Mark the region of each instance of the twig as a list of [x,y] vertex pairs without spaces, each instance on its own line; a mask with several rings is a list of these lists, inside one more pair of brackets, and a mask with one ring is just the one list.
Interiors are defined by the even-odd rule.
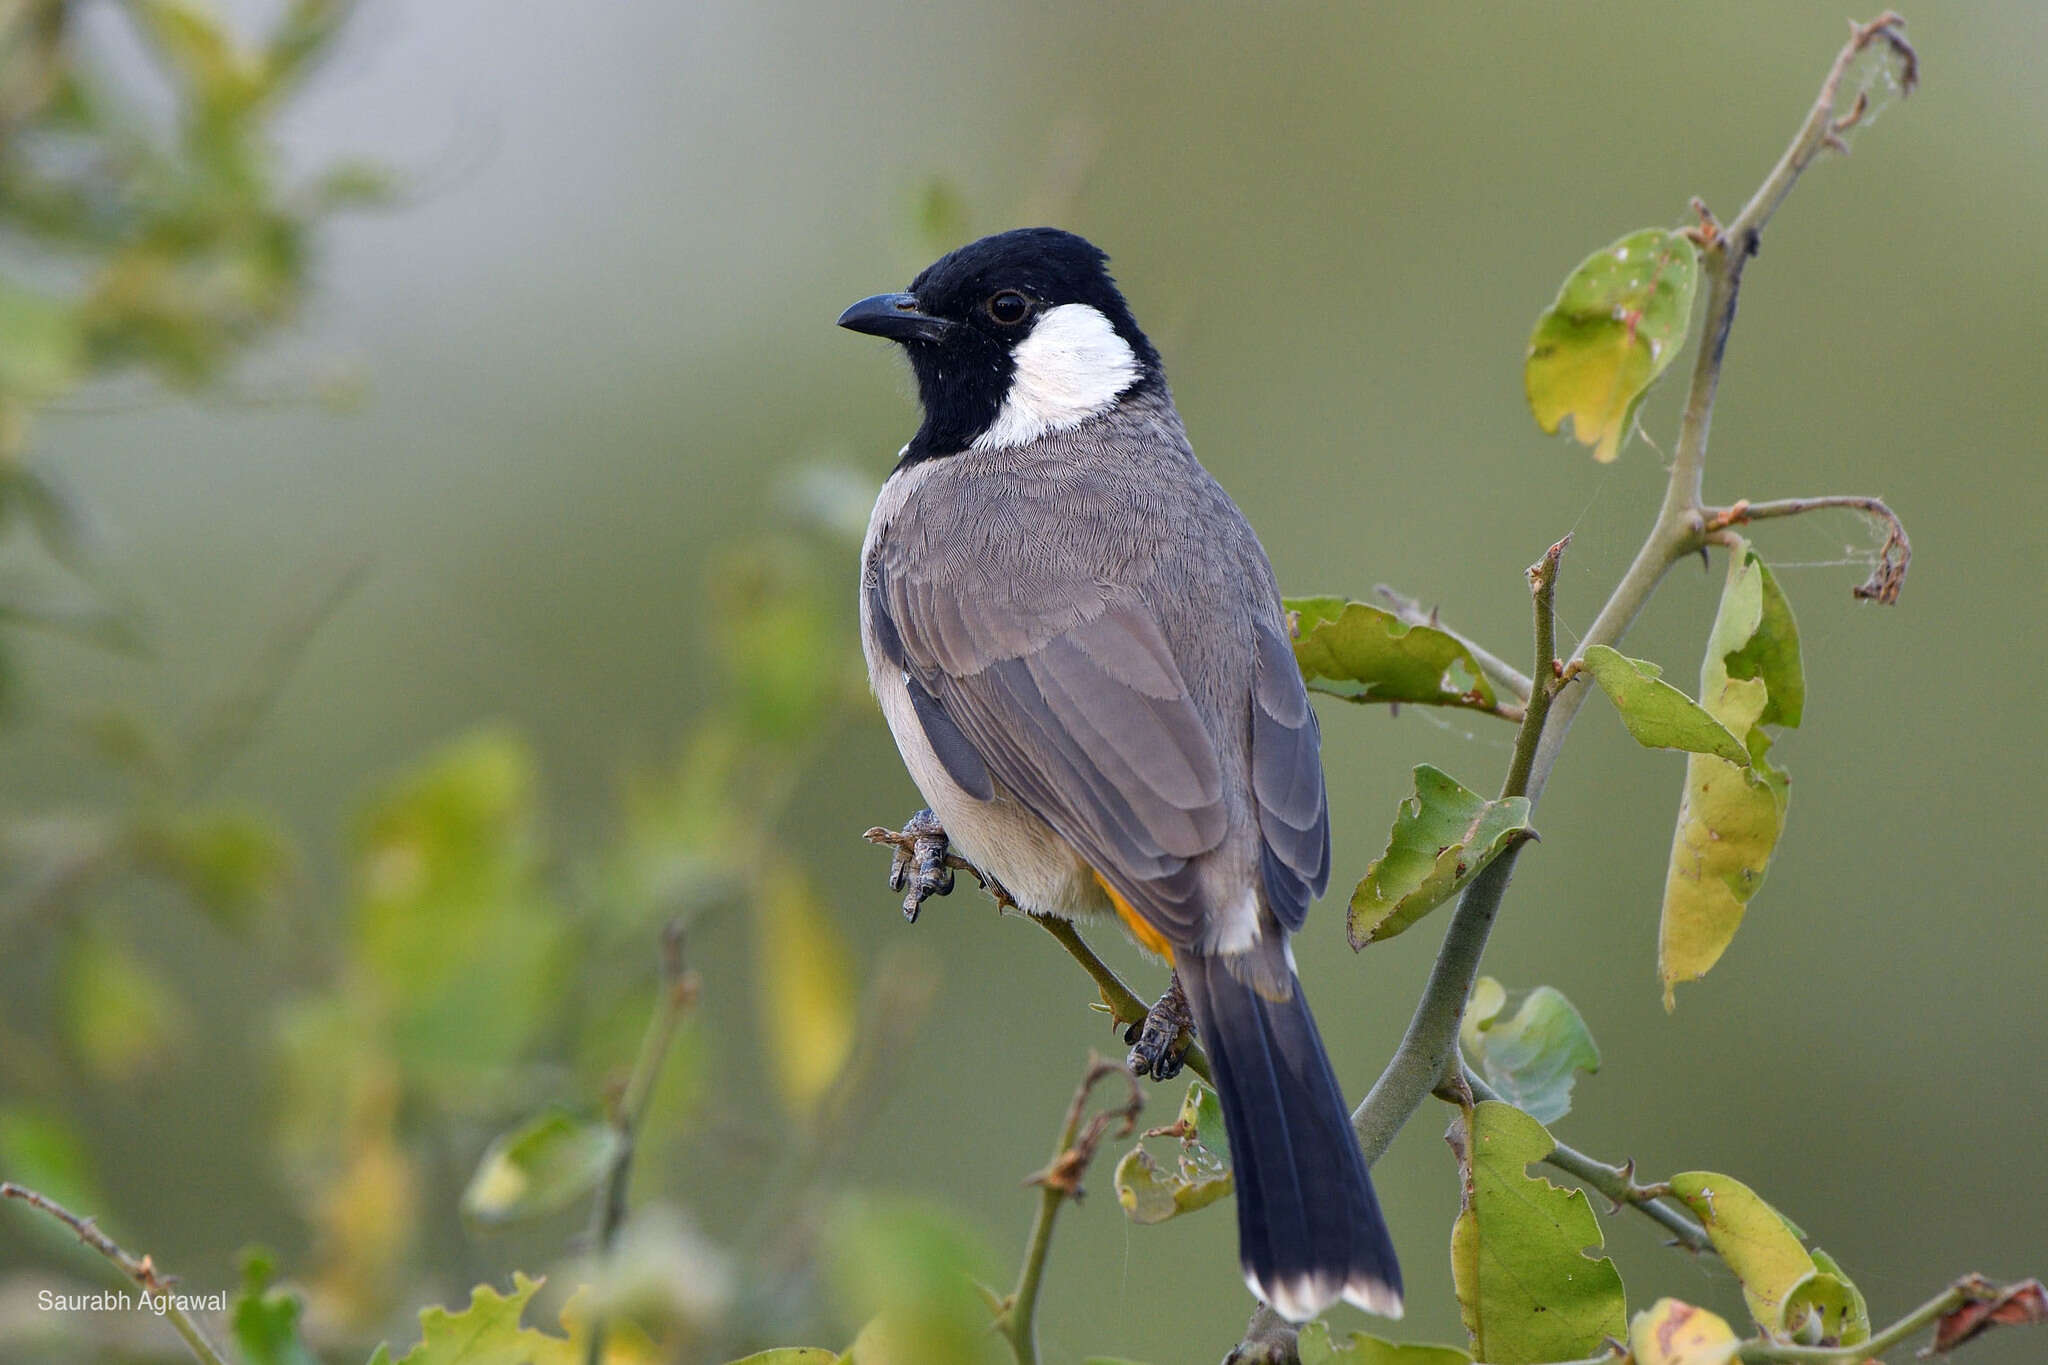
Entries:
[[1982,1276],[1971,1275],[1961,1278],[1944,1291],[1863,1342],[1853,1345],[1831,1346],[1808,1346],[1761,1340],[1744,1342],[1739,1351],[1739,1359],[1746,1362],[1802,1362],[1808,1365],[1840,1365],[1872,1359],[1967,1304],[1996,1296],[1998,1288]]
[[[1150,1014],[1150,1007],[1131,991],[1112,968],[1095,954],[1082,938],[1073,922],[1058,917],[1029,912],[1029,917],[1053,936],[1096,982],[1101,1000],[1115,1024],[1126,1027],[1141,1025]],[[1182,1061],[1186,1068],[1212,1084],[1213,1078],[1207,1057],[1197,1037],[1190,1045]]]
[[65,1224],[86,1245],[96,1251],[153,1298],[151,1306],[169,1322],[201,1365],[228,1365],[227,1357],[208,1339],[170,1288],[177,1280],[160,1272],[147,1254],[138,1259],[127,1253],[98,1228],[94,1219],[77,1215],[36,1191],[11,1182],[0,1182],[0,1198],[19,1200]]
[[[1089,1066],[1069,1106],[1054,1157],[1046,1168],[1026,1180],[1041,1187],[1041,1197],[1015,1288],[1004,1304],[996,1326],[1009,1344],[1018,1365],[1038,1365],[1035,1314],[1055,1218],[1063,1201],[1082,1198],[1081,1178],[1113,1123],[1120,1138],[1132,1135],[1144,1100],[1135,1076],[1122,1063],[1091,1054]],[[1122,1107],[1100,1111],[1083,1128],[1082,1117],[1089,1094],[1101,1079],[1120,1074],[1128,1087],[1128,1099]]]
[[1484,675],[1500,689],[1510,694],[1517,703],[1525,703],[1531,692],[1530,679],[1501,658],[1478,644],[1468,636],[1442,622],[1435,609],[1425,609],[1418,600],[1408,597],[1387,584],[1378,584],[1374,589],[1398,618],[1411,625],[1423,625],[1449,636],[1465,648]]
[[1828,495],[1816,497],[1783,499],[1758,503],[1741,500],[1727,507],[1707,509],[1706,530],[1710,532],[1754,521],[1794,516],[1818,510],[1849,509],[1864,512],[1884,527],[1886,537],[1870,577],[1853,591],[1854,597],[1887,605],[1895,604],[1911,563],[1911,545],[1901,518],[1880,498],[1855,495]]
[[[1483,951],[1522,841],[1515,842],[1477,874],[1456,907],[1427,982],[1403,1038],[1375,1084],[1351,1116],[1353,1126],[1369,1164],[1377,1160],[1419,1106],[1444,1078],[1454,1059],[1458,1029]],[[1570,536],[1553,545],[1529,571],[1535,650],[1534,685],[1501,794],[1505,797],[1526,795],[1547,721],[1560,691],[1584,691],[1565,687],[1554,657],[1554,599],[1558,565]]]
[[[1661,1202],[1668,1192],[1667,1187],[1638,1184],[1634,1179],[1633,1161],[1620,1166],[1610,1165],[1559,1142],[1544,1162],[1577,1179],[1607,1198],[1614,1207],[1631,1206],[1672,1233],[1675,1244],[1693,1252],[1713,1252],[1712,1243],[1704,1229],[1686,1214]],[[1462,1078],[1474,1097],[1480,1100],[1501,1100],[1501,1096],[1468,1066],[1461,1066]]]
[[[662,997],[650,1019],[627,1082],[612,1108],[611,1125],[618,1142],[593,1212],[590,1237],[593,1257],[600,1261],[610,1255],[627,1212],[627,1195],[639,1129],[679,1024],[694,1005],[700,989],[697,976],[686,969],[682,922],[672,920],[664,929],[661,942]],[[591,1322],[585,1357],[587,1365],[602,1365],[609,1325],[601,1311]]]

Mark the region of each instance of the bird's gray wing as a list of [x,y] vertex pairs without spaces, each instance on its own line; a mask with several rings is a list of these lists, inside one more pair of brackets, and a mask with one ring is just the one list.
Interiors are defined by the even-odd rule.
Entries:
[[1135,596],[1085,577],[997,583],[948,559],[932,572],[884,542],[868,560],[865,588],[870,626],[884,655],[904,671],[925,736],[961,788],[986,800],[993,780],[1058,833],[1169,942],[1188,946],[1200,940],[1204,913],[1191,860],[1219,845],[1228,828],[1222,769],[1215,745],[1155,617]]
[[1251,743],[1252,784],[1262,843],[1262,873],[1268,908],[1290,932],[1300,929],[1310,904],[1326,887],[1330,860],[1330,836],[1324,779],[1319,754],[1319,728],[1290,644],[1275,623],[1264,619],[1255,624],[1257,663],[1253,692]]

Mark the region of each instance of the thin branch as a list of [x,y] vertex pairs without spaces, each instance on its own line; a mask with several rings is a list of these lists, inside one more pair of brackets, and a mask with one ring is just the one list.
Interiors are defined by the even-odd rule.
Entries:
[[1517,703],[1525,703],[1531,692],[1530,679],[1498,656],[1478,644],[1468,636],[1442,622],[1434,608],[1424,608],[1418,600],[1408,597],[1386,584],[1378,584],[1374,590],[1400,620],[1412,625],[1424,625],[1451,637],[1466,649],[1485,676],[1501,690],[1510,694]]
[[[1641,1185],[1634,1180],[1633,1161],[1616,1167],[1559,1142],[1545,1162],[1605,1196],[1614,1207],[1631,1206],[1673,1234],[1674,1244],[1694,1252],[1713,1252],[1712,1243],[1704,1229],[1688,1215],[1661,1202],[1666,1192],[1662,1187]],[[1461,1066],[1462,1078],[1474,1097],[1480,1100],[1501,1100],[1501,1096],[1468,1066]]]
[[[1475,876],[1454,910],[1440,950],[1403,1038],[1375,1084],[1352,1114],[1353,1127],[1369,1164],[1376,1161],[1424,1100],[1444,1078],[1454,1061],[1458,1029],[1483,951],[1522,843],[1517,840]],[[1539,680],[1532,690],[1501,794],[1504,798],[1526,795],[1548,717],[1560,691],[1572,692],[1561,679],[1554,653],[1554,600],[1558,566],[1570,536],[1553,545],[1529,571],[1535,652],[1532,676]]]
[[1856,495],[1828,495],[1816,497],[1782,499],[1757,503],[1744,499],[1723,508],[1708,508],[1705,528],[1708,533],[1749,522],[1800,515],[1817,510],[1846,509],[1861,511],[1884,527],[1886,537],[1870,577],[1852,592],[1857,599],[1895,605],[1911,563],[1911,545],[1901,518],[1880,498]]
[[[600,1261],[610,1255],[627,1212],[627,1196],[640,1123],[644,1117],[680,1021],[695,1005],[699,992],[699,980],[685,965],[683,930],[680,921],[671,921],[663,931],[661,946],[662,996],[643,1036],[632,1071],[611,1113],[611,1127],[619,1141],[592,1215],[592,1255]],[[601,1313],[592,1320],[585,1356],[587,1365],[602,1365],[609,1325]]]
[[[1070,1104],[1055,1153],[1048,1166],[1025,1182],[1041,1186],[1041,1197],[1015,1288],[1005,1302],[998,1320],[998,1330],[1008,1342],[1018,1365],[1038,1365],[1035,1314],[1054,1223],[1063,1202],[1082,1198],[1081,1179],[1112,1124],[1116,1124],[1119,1139],[1133,1134],[1144,1099],[1135,1076],[1121,1063],[1091,1054],[1089,1066]],[[1111,1075],[1121,1075],[1129,1089],[1125,1105],[1096,1113],[1083,1128],[1082,1117],[1090,1093],[1100,1081]]]
[[[1056,916],[1027,912],[1030,918],[1053,936],[1096,982],[1101,1000],[1115,1024],[1127,1028],[1142,1025],[1151,1010],[1087,944],[1071,921]],[[1192,1041],[1183,1059],[1183,1065],[1207,1082],[1214,1083],[1206,1053],[1197,1039]]]
[[147,1254],[138,1259],[125,1251],[98,1228],[94,1219],[77,1215],[40,1193],[11,1182],[0,1182],[0,1199],[17,1199],[63,1223],[86,1245],[97,1252],[152,1298],[151,1307],[167,1320],[201,1365],[228,1365],[227,1357],[210,1341],[182,1305],[180,1296],[170,1291],[177,1280],[160,1272]]
[[1807,119],[1768,176],[1727,230],[1734,235],[1761,229],[1789,193],[1801,174],[1825,149],[1844,150],[1839,135],[1863,115],[1863,108],[1854,108],[1849,115],[1837,116],[1836,109],[1841,83],[1852,62],[1867,48],[1880,40],[1886,43],[1899,63],[1900,92],[1910,94],[1918,85],[1918,56],[1901,31],[1905,20],[1895,12],[1887,11],[1865,24],[1851,23],[1851,35],[1827,75]]
[[1744,1362],[1802,1362],[1808,1365],[1842,1365],[1872,1359],[1935,1323],[1938,1319],[1967,1305],[1998,1295],[1997,1287],[1980,1275],[1970,1274],[1860,1344],[1836,1346],[1807,1346],[1761,1340],[1744,1342],[1738,1356]]

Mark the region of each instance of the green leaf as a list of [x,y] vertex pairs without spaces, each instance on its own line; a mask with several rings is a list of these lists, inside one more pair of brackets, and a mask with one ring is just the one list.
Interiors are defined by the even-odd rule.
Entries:
[[1332,596],[1285,599],[1283,605],[1295,618],[1294,652],[1307,682],[1337,683],[1347,690],[1322,689],[1355,702],[1415,703],[1491,710],[1498,705],[1497,695],[1466,647],[1450,635],[1426,625],[1413,625],[1380,607]]
[[1612,461],[1629,433],[1643,396],[1681,350],[1697,281],[1697,249],[1682,233],[1651,229],[1630,234],[1586,258],[1567,278],[1551,308],[1540,317],[1531,336],[1525,367],[1525,391],[1538,427],[1553,435],[1569,417],[1575,437],[1602,462]]
[[824,1240],[830,1277],[847,1318],[868,1323],[847,1356],[860,1365],[970,1365],[994,1359],[988,1311],[975,1287],[975,1279],[986,1277],[987,1255],[952,1218],[914,1204],[852,1196],[842,1202],[827,1225]]
[[1634,1317],[1629,1328],[1629,1345],[1635,1365],[1724,1365],[1735,1358],[1741,1344],[1727,1322],[1716,1314],[1672,1298],[1664,1298]]
[[1152,1225],[1208,1206],[1231,1192],[1234,1186],[1219,1100],[1213,1088],[1198,1080],[1189,1083],[1175,1126],[1181,1146],[1170,1169],[1161,1166],[1140,1142],[1120,1159],[1113,1178],[1119,1202],[1132,1222]]
[[1740,1281],[1751,1316],[1759,1326],[1777,1334],[1786,1328],[1785,1307],[1791,1292],[1818,1269],[1792,1224],[1744,1183],[1717,1172],[1692,1171],[1673,1176],[1670,1182],[1673,1192],[1700,1221],[1722,1260]]
[[772,744],[796,745],[815,733],[842,689],[841,656],[808,556],[800,545],[772,538],[723,555],[709,572],[709,596],[714,607],[715,639],[739,720],[749,738]]
[[1627,657],[1606,646],[1593,646],[1585,651],[1583,663],[1613,703],[1631,736],[1644,746],[1716,755],[1731,763],[1746,766],[1750,758],[1746,746],[1706,709],[1661,678],[1661,669],[1655,663]]
[[243,1253],[243,1279],[230,1307],[230,1330],[245,1365],[320,1365],[319,1359],[301,1339],[299,1323],[303,1305],[296,1294],[270,1288],[274,1267],[268,1252],[253,1248]]
[[1510,995],[1491,976],[1478,979],[1461,1028],[1461,1041],[1472,1066],[1503,1098],[1546,1125],[1568,1113],[1577,1071],[1596,1072],[1600,1063],[1599,1052],[1581,1015],[1565,996],[1553,988],[1542,985],[1524,995],[1513,1015],[1502,1016]]
[[611,1124],[557,1107],[546,1110],[493,1140],[484,1153],[460,1203],[463,1215],[484,1223],[499,1223],[555,1212],[583,1196],[600,1182],[618,1155],[622,1138]]
[[1809,1312],[1820,1333],[1850,1346],[1870,1339],[1871,1325],[1867,1304],[1860,1290],[1827,1252],[1815,1246],[1810,1252],[1818,1278],[1812,1282],[1802,1281],[1788,1294],[1786,1312],[1788,1323],[1802,1323],[1802,1315]]
[[1354,1331],[1342,1342],[1335,1341],[1327,1324],[1317,1320],[1301,1328],[1297,1347],[1300,1365],[1468,1365],[1472,1358],[1464,1351],[1448,1346],[1408,1343],[1395,1343]]
[[1795,724],[1803,712],[1804,685],[1796,623],[1772,575],[1746,542],[1736,541],[1701,675],[1700,704],[1745,745],[1746,767],[1704,754],[1690,756],[1674,837],[1660,924],[1659,967],[1667,1010],[1675,1006],[1675,984],[1701,978],[1724,953],[1762,881],[1785,822],[1790,779],[1766,759],[1772,742],[1765,724]]
[[729,1363],[729,1365],[838,1365],[842,1358],[839,1352],[824,1348],[785,1348],[772,1349],[752,1354]]
[[808,878],[796,867],[781,867],[767,879],[756,921],[756,948],[762,989],[756,993],[777,1081],[787,1109],[797,1116],[809,1115],[837,1077],[852,1049],[856,1013],[852,958],[839,931],[826,912]]
[[267,813],[252,807],[226,806],[181,813],[149,823],[137,832],[142,858],[176,882],[225,928],[246,928],[258,911],[275,905],[293,876],[297,856],[287,835]]
[[514,1271],[514,1291],[504,1296],[488,1285],[475,1286],[468,1308],[453,1312],[439,1306],[421,1310],[422,1341],[394,1361],[387,1346],[379,1346],[369,1365],[579,1365],[572,1341],[520,1326],[520,1317],[543,1282]]
[[22,287],[0,275],[0,401],[32,404],[61,394],[82,378],[85,357],[84,336],[76,304]]
[[1540,1123],[1509,1104],[1487,1101],[1474,1107],[1468,1133],[1462,1115],[1450,1138],[1464,1172],[1465,1201],[1453,1229],[1451,1249],[1454,1285],[1475,1358],[1493,1365],[1529,1365],[1594,1356],[1608,1336],[1620,1337],[1627,1329],[1623,1286],[1612,1261],[1584,1254],[1604,1240],[1583,1191],[1561,1189],[1526,1170],[1554,1150],[1555,1143]]
[[1420,765],[1414,771],[1415,794],[1397,810],[1386,850],[1373,862],[1351,897],[1347,932],[1354,949],[1395,936],[1461,890],[1483,868],[1520,838],[1529,837],[1529,802],[1524,796],[1489,802],[1432,766]]
[[[0,1178],[31,1188],[74,1211],[87,1211],[108,1207],[92,1172],[89,1152],[82,1136],[69,1120],[56,1112],[19,1105],[0,1106]],[[50,1220],[39,1217],[31,1221],[54,1241],[76,1245],[72,1233]]]
[[65,1038],[89,1072],[101,1081],[127,1082],[162,1064],[190,1034],[190,1020],[182,1003],[151,966],[118,938],[82,927],[71,939],[59,968]]
[[358,839],[358,886],[354,950],[376,1003],[389,1014],[397,1049],[408,1068],[428,1083],[456,1091],[514,1060],[544,1021],[557,976],[573,964],[559,949],[565,921],[544,890],[537,830],[535,762],[527,744],[506,732],[488,729],[453,743],[382,795],[364,821]]

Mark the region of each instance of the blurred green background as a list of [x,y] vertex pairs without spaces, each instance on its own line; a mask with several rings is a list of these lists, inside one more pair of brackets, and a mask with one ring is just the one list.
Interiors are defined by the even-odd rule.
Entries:
[[[314,231],[304,308],[219,385],[183,399],[130,376],[73,392],[34,421],[22,459],[66,481],[94,520],[100,580],[143,624],[141,654],[13,629],[0,801],[11,819],[122,808],[130,788],[76,739],[79,715],[185,716],[281,647],[296,664],[206,798],[273,814],[300,852],[273,911],[239,930],[142,877],[0,921],[1,1098],[20,1170],[24,1114],[79,1135],[63,1154],[109,1230],[206,1289],[230,1285],[238,1247],[266,1241],[289,1275],[323,1275],[336,1340],[410,1339],[411,1309],[562,1255],[581,1214],[511,1232],[465,1227],[455,1201],[490,1134],[546,1099],[589,1097],[628,1059],[654,985],[653,925],[680,906],[703,999],[637,1165],[636,1192],[685,1211],[705,1244],[740,1236],[791,1126],[763,1013],[761,926],[824,915],[862,975],[937,994],[874,1078],[875,1108],[831,1147],[829,1186],[903,1194],[952,1210],[1007,1285],[1058,1119],[1089,1048],[1113,1049],[1084,979],[1044,935],[960,893],[907,928],[859,831],[920,804],[857,687],[848,520],[916,422],[907,373],[886,348],[831,327],[844,303],[903,284],[942,246],[1022,222],[1057,221],[1102,243],[1165,361],[1197,449],[1260,530],[1289,592],[1407,590],[1518,663],[1527,650],[1523,567],[1572,530],[1558,606],[1567,631],[1588,621],[1650,521],[1675,423],[1676,380],[1651,397],[1640,438],[1609,468],[1533,428],[1519,386],[1526,329],[1577,259],[1631,228],[1684,222],[1690,194],[1731,215],[1781,150],[1845,32],[1835,5],[1376,7],[399,3],[371,0],[275,124],[287,182],[351,156],[394,169],[398,200]],[[1486,967],[1511,985],[1555,984],[1580,1006],[1605,1054],[1559,1137],[1654,1174],[1710,1166],[1751,1182],[1845,1264],[1886,1320],[1969,1268],[2007,1279],[2045,1269],[2048,1020],[2028,799],[2041,785],[2043,415],[2048,14],[2038,2],[1918,3],[1907,12],[1925,83],[1800,184],[1749,272],[1714,425],[1709,498],[1875,492],[1906,518],[1917,558],[1896,610],[1851,602],[1876,541],[1848,516],[1756,528],[1801,617],[1810,691],[1806,725],[1778,746],[1796,789],[1780,855],[1728,958],[1667,1017],[1654,982],[1655,920],[1682,762],[1636,748],[1603,705],[1589,707],[1541,808]],[[521,944],[448,948],[485,982],[546,986],[516,1036],[523,1065],[424,1117],[445,1087],[333,1077],[347,1114],[321,1110],[322,1049],[289,1029],[346,1041],[352,935],[379,902],[377,795],[452,842],[475,819],[505,845],[457,899],[520,901]],[[1117,1210],[1105,1168],[1058,1229],[1040,1331],[1049,1358],[1216,1359],[1246,1317],[1227,1212],[1137,1229]],[[1330,705],[1323,713],[1340,889],[1363,874],[1419,761],[1494,786],[1511,736],[1491,721]],[[1311,919],[1298,956],[1341,1078],[1361,1092],[1397,1039],[1436,944],[1434,926],[1354,957],[1336,896]],[[1435,1106],[1420,1113],[1376,1174],[1411,1282],[1406,1338],[1462,1341],[1444,1247],[1459,1191]],[[400,1231],[356,1230],[391,1282],[350,1287],[291,1132],[357,1123],[390,1137],[325,1159],[396,1163]],[[14,1211],[0,1217],[0,1355],[96,1360],[24,1306],[36,1287],[94,1271]],[[129,1066],[85,1066],[76,1012],[85,938],[163,994]],[[1660,1247],[1647,1222],[1603,1218],[1635,1307],[1667,1292],[1739,1314],[1732,1277]],[[1721,578],[1676,571],[1628,645],[1690,685]],[[467,735],[478,810],[388,793]],[[86,35],[146,110],[163,101],[112,6],[86,7]],[[786,1305],[790,1330],[841,1346],[851,1329],[825,1292]],[[831,714],[792,729],[738,715],[770,684]],[[753,724],[765,751],[707,760],[716,735]],[[353,589],[292,649],[310,604],[353,571]],[[1106,932],[1100,945],[1149,992],[1162,976]],[[1974,1346],[1983,1362],[2038,1359],[2038,1339]],[[766,908],[796,867],[816,894],[797,910]],[[340,376],[364,396],[340,412],[310,399]],[[775,802],[766,830],[718,802]],[[278,8],[252,1],[226,11],[253,30]],[[48,567],[11,541],[14,572]]]

